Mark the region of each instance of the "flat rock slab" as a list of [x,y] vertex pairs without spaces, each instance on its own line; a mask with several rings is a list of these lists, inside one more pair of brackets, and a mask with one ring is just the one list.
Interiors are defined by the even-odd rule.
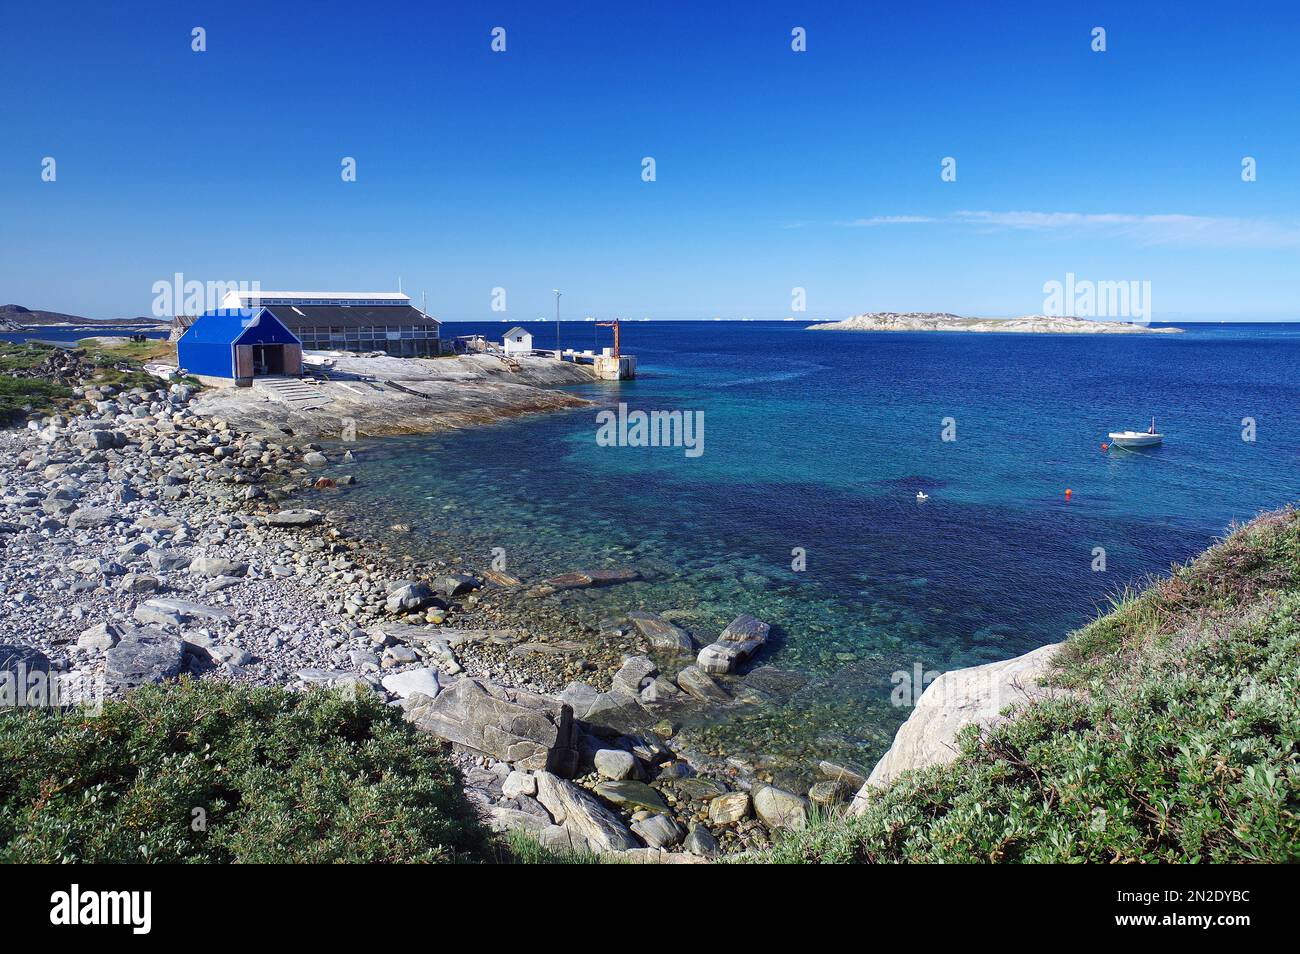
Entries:
[[150,683],[158,683],[179,676],[186,664],[184,643],[178,638],[166,636],[148,636],[133,634],[105,651],[105,679],[108,687],[123,690]]
[[420,699],[407,711],[407,718],[418,728],[451,742],[509,763],[521,770],[555,772],[568,775],[576,769],[578,757],[576,727],[571,706],[557,699],[472,678],[462,678],[442,690],[435,699]]
[[103,508],[84,508],[73,511],[66,521],[67,528],[74,529],[97,528],[116,521],[116,516],[108,510]]
[[317,525],[322,522],[323,518],[322,512],[310,509],[290,509],[277,512],[263,518],[266,524],[276,527],[304,527]]
[[195,619],[222,620],[231,618],[233,614],[230,610],[210,606],[187,600],[171,598],[155,598],[137,606],[134,612],[135,619],[142,623],[179,628]]

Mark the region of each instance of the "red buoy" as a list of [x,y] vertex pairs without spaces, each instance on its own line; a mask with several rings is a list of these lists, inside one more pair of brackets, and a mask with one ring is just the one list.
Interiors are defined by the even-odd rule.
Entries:
[[1065,498],[1068,500],[1072,498],[1072,490],[1067,488],[1065,491]]
[[1104,442],[1100,446],[1102,451],[1104,452],[1108,451],[1109,444]]

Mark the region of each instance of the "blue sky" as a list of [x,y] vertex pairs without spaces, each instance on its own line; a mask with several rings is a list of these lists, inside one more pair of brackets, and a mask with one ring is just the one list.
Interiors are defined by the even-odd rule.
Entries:
[[[149,312],[156,280],[259,281],[265,289],[395,290],[396,280],[445,320],[534,319],[553,313],[552,287],[563,288],[565,317],[787,317],[794,287],[807,289],[807,317],[837,317],[869,310],[944,310],[984,316],[1040,312],[1048,280],[1150,281],[1155,320],[1300,320],[1295,284],[1300,258],[1300,56],[1300,12],[1294,4],[1126,3],[672,3],[362,4],[324,1],[299,6],[232,3],[9,4],[1,15],[0,301],[103,317]],[[490,311],[492,288],[506,288],[507,314]],[[1106,27],[1107,52],[1090,50],[1092,27]],[[957,181],[941,182],[940,160],[957,158]],[[1241,181],[1242,157],[1256,157],[1258,181]],[[208,52],[191,51],[192,27],[206,28]],[[357,159],[357,182],[341,181],[342,157]],[[506,52],[490,51],[492,27],[506,28]],[[793,27],[807,29],[807,52],[790,50]],[[57,181],[41,182],[43,157],[56,158]],[[657,182],[641,181],[644,156],[655,157]]]

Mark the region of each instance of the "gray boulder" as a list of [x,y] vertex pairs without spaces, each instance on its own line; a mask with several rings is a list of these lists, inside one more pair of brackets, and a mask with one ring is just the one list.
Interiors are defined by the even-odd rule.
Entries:
[[641,691],[643,682],[649,681],[657,672],[657,665],[646,656],[635,656],[626,660],[613,678],[610,692],[618,692],[631,697],[637,697]]
[[726,627],[715,642],[701,650],[697,658],[697,666],[706,673],[719,674],[732,672],[738,663],[748,658],[766,642],[770,629],[769,625],[748,614],[741,614]]
[[207,556],[199,556],[192,560],[188,569],[190,574],[208,577],[243,577],[249,568],[246,563],[232,561],[224,558]]
[[78,636],[77,647],[84,649],[93,649],[103,651],[110,649],[122,639],[126,632],[125,628],[118,624],[111,622],[102,622],[84,631]]
[[189,558],[184,554],[169,550],[155,548],[147,551],[145,555],[150,565],[155,572],[169,572],[187,565]]
[[19,705],[48,705],[55,701],[50,680],[51,662],[42,652],[31,647],[4,643],[0,648],[0,707]]
[[73,434],[72,443],[77,448],[89,450],[100,450],[124,447],[127,441],[124,433],[102,430],[91,430]]
[[951,762],[958,755],[957,734],[966,726],[974,723],[987,728],[995,726],[1005,720],[1004,712],[1009,706],[1026,704],[1066,692],[1039,684],[1052,668],[1054,657],[1063,645],[1056,642],[1012,659],[945,672],[927,686],[907,719],[898,730],[891,746],[871,772],[866,785],[861,787],[849,811],[851,815],[864,811],[871,788],[883,788],[905,771]]
[[323,515],[320,511],[309,509],[287,509],[264,517],[266,524],[275,527],[299,527],[314,526],[322,521]]
[[801,830],[807,826],[807,800],[795,794],[769,785],[754,788],[752,795],[753,805],[755,813],[770,829],[782,828],[796,830]]
[[621,749],[601,749],[596,752],[593,760],[596,771],[603,777],[610,780],[620,780],[627,779],[636,774],[637,766],[636,759],[631,753]]
[[232,613],[228,610],[181,599],[167,598],[153,598],[136,607],[133,615],[139,623],[179,629],[194,619],[222,620],[230,618]]
[[400,581],[390,589],[386,600],[385,607],[389,613],[409,612],[416,611],[429,605],[434,602],[434,594],[427,584],[417,581]]
[[714,857],[719,854],[720,848],[717,841],[707,828],[697,825],[691,829],[685,840],[683,846],[686,851],[702,857]]
[[445,688],[433,699],[416,697],[406,716],[417,728],[459,745],[512,764],[517,769],[571,775],[576,768],[578,756],[576,723],[569,705],[557,699],[466,677]]
[[434,580],[433,585],[437,592],[448,597],[452,597],[464,594],[481,587],[481,581],[472,576],[464,574],[448,574]]
[[71,529],[86,529],[100,527],[115,521],[114,515],[108,510],[104,508],[92,508],[77,509],[70,514],[66,523],[67,527]]
[[178,676],[184,668],[186,662],[184,645],[180,639],[163,635],[155,636],[132,633],[105,652],[105,679],[108,687],[123,690],[150,683],[157,683]]
[[652,848],[665,848],[673,846],[682,841],[686,833],[684,828],[669,815],[661,813],[633,822],[631,829]]

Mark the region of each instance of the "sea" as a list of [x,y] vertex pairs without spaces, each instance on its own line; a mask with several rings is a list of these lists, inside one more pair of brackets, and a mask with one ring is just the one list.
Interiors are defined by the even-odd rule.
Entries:
[[[362,442],[349,469],[358,484],[331,499],[378,535],[395,522],[413,526],[400,545],[416,554],[453,548],[485,566],[494,561],[525,581],[588,567],[636,567],[645,581],[584,592],[592,621],[636,609],[667,611],[704,643],[744,612],[771,623],[772,639],[755,662],[780,689],[765,706],[743,706],[699,730],[718,749],[780,758],[797,767],[831,756],[871,766],[927,683],[943,671],[1011,657],[1063,638],[1107,608],[1111,599],[1193,557],[1240,522],[1300,497],[1300,324],[1189,324],[1181,335],[1078,335],[824,332],[790,321],[624,321],[621,347],[638,358],[637,379],[572,387],[593,405],[474,429]],[[622,410],[680,412],[701,427],[696,447],[649,445],[601,426]],[[1165,443],[1149,450],[1102,449],[1110,430],[1146,430],[1153,416]],[[568,321],[558,331],[566,349],[609,346],[610,329]],[[447,323],[443,335],[500,334],[516,322]],[[538,347],[554,347],[556,324],[524,321]]]
[[[594,406],[471,430],[372,441],[350,467],[359,484],[339,501],[378,533],[395,522],[413,525],[402,546],[415,551],[453,546],[486,565],[496,558],[525,581],[588,567],[639,567],[647,581],[585,592],[592,620],[636,609],[666,611],[705,643],[740,613],[771,623],[773,640],[754,663],[786,676],[770,706],[744,707],[708,729],[717,747],[809,764],[829,754],[868,766],[882,753],[923,687],[944,670],[1005,659],[1061,639],[1108,608],[1110,599],[1192,558],[1239,522],[1296,500],[1300,486],[1300,324],[1189,324],[1184,334],[1098,336],[825,332],[787,321],[652,321],[621,324],[621,347],[638,358],[636,380],[575,386]],[[703,426],[696,447],[650,445],[601,427],[623,410],[678,412]],[[1149,451],[1102,450],[1109,431],[1147,429],[1153,416],[1165,442]],[[569,321],[558,329],[563,348],[610,346],[610,329]],[[445,323],[444,335],[499,335],[512,324]],[[538,347],[555,346],[555,323],[525,323]]]

